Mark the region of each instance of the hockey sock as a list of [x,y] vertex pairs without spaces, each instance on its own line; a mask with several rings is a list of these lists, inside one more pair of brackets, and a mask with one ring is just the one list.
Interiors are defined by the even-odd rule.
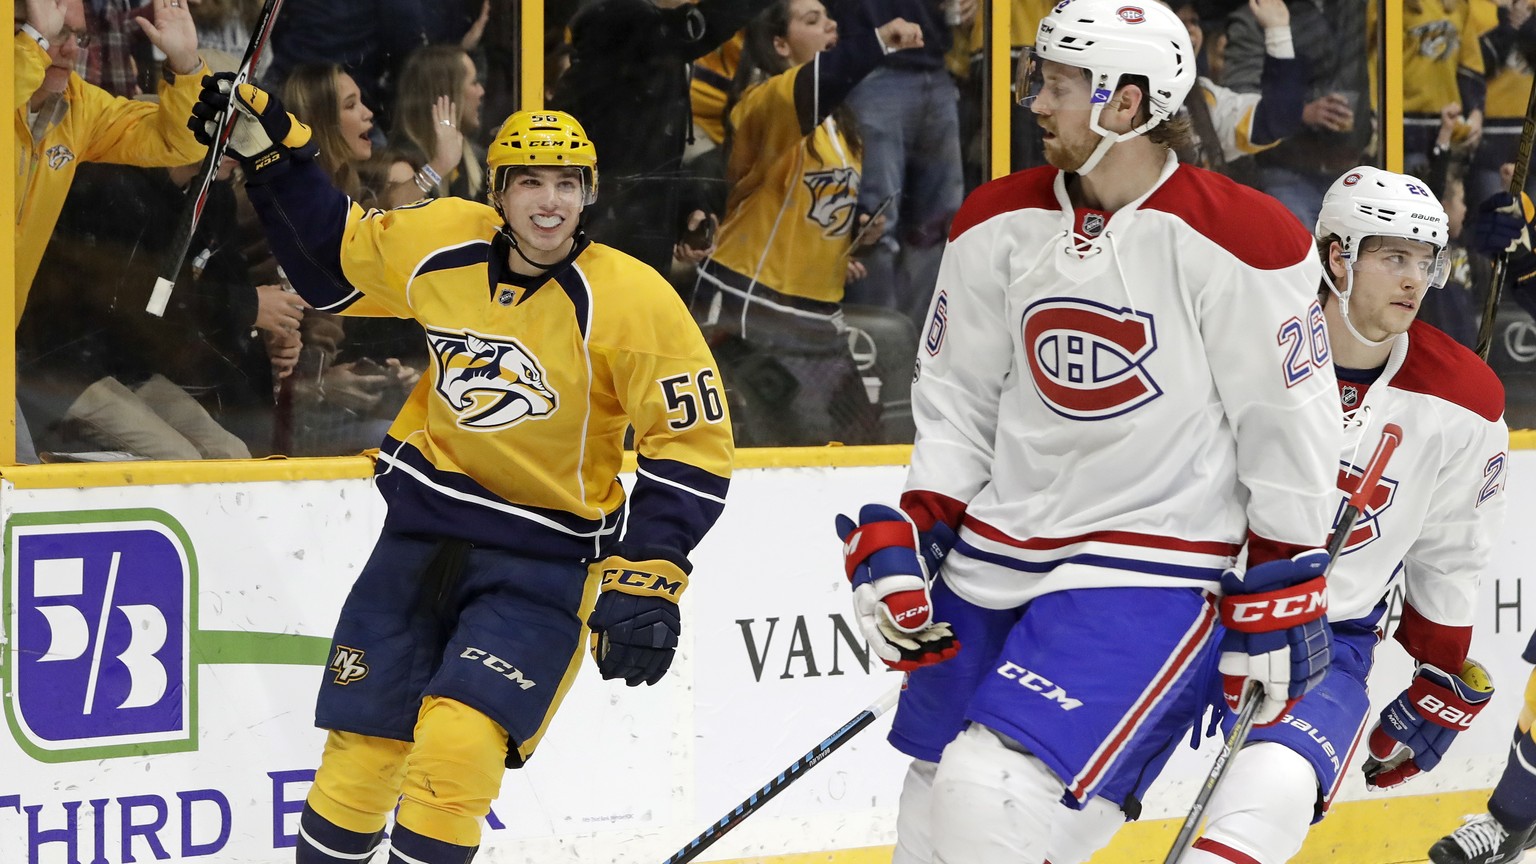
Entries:
[[430,696],[424,698],[415,729],[415,744],[409,755],[397,822],[423,837],[469,849],[478,845],[482,819],[499,793],[508,747],[508,735],[494,720],[469,706],[452,699]]
[[1095,797],[1080,810],[1069,810],[1056,825],[1051,841],[1047,864],[1080,864],[1087,861],[1097,851],[1108,844],[1119,829],[1125,825],[1126,819],[1120,805],[1102,797]]
[[896,842],[891,864],[930,864],[933,859],[931,832],[932,787],[938,763],[915,758],[910,765],[905,779],[899,801]]
[[404,778],[406,758],[412,746],[410,742],[331,730],[327,738],[319,769],[306,801],[306,810],[313,810],[317,817],[341,829],[361,835],[371,835],[384,827],[387,815],[396,805]]
[[478,847],[453,844],[425,837],[397,823],[391,835],[391,850],[386,864],[469,864],[474,857]]
[[1053,824],[1066,812],[1060,801],[1065,784],[1039,758],[1018,749],[984,726],[972,724],[944,749],[934,780],[931,825],[935,864],[965,864],[978,861],[1044,861]]
[[1318,777],[1306,758],[1277,742],[1260,742],[1241,749],[1208,806],[1206,830],[1182,860],[1186,864],[1284,864],[1299,852],[1310,827],[1318,796]]
[[367,833],[350,831],[334,824],[318,814],[307,803],[300,817],[295,864],[359,864],[368,860],[382,837],[382,829]]
[[1489,800],[1488,811],[1509,833],[1516,833],[1536,824],[1536,741],[1530,731],[1518,735],[1503,772]]

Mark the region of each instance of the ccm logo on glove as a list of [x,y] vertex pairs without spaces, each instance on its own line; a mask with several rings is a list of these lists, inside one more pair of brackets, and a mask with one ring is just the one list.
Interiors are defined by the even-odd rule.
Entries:
[[[1229,628],[1247,632],[1265,632],[1307,622],[1318,618],[1327,609],[1325,581],[1319,577],[1301,585],[1259,594],[1230,596],[1223,599],[1224,624]],[[1252,628],[1243,625],[1263,625]]]
[[622,590],[628,593],[650,593],[663,595],[676,599],[687,584],[686,578],[676,579],[669,579],[662,574],[638,570],[618,568],[609,568],[602,571],[601,583],[603,590]]

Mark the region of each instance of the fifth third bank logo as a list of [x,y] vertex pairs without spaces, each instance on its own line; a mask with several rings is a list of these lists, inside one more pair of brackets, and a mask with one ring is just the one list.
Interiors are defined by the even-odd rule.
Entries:
[[170,515],[158,510],[133,510],[15,514],[7,526],[5,544],[5,598],[9,656],[4,659],[6,716],[19,743],[41,761],[65,761],[194,749],[193,710],[195,698],[189,678],[189,639],[195,623],[191,606],[196,569],[186,531]]

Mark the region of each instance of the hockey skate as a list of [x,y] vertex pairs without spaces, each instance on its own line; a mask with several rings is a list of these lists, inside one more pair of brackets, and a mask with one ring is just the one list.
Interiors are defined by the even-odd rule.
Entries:
[[1521,860],[1525,850],[1536,846],[1532,828],[1510,834],[1491,814],[1484,813],[1465,817],[1463,825],[1434,844],[1428,853],[1432,864],[1507,864]]

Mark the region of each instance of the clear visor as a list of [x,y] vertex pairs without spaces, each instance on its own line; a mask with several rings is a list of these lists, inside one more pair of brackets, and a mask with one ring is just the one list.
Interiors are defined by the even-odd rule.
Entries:
[[1090,71],[1084,68],[1047,60],[1039,56],[1033,48],[1023,48],[1017,63],[1013,91],[1015,101],[1018,105],[1027,107],[1043,96],[1049,97],[1050,110],[1075,109],[1088,110],[1096,104],[1107,102],[1112,93],[1106,89],[1094,92],[1089,80]]
[[1360,244],[1371,251],[1358,251],[1351,268],[1358,273],[1375,273],[1401,279],[1410,279],[1433,288],[1442,288],[1448,279],[1450,264],[1445,249],[1426,242],[1393,238],[1368,238]]

